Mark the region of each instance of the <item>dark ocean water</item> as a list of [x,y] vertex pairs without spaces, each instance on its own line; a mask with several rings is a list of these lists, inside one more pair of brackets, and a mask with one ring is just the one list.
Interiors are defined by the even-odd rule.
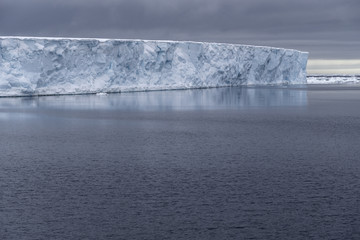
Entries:
[[360,86],[309,86],[296,88],[226,88],[178,91],[127,93],[102,96],[71,96],[28,98],[1,98],[0,104],[0,239],[360,239]]

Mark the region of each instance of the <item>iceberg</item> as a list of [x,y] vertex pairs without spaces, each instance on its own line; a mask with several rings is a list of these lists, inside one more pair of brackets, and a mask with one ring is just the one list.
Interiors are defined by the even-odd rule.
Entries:
[[179,41],[133,40],[101,39],[47,38],[23,37],[0,37],[0,96],[52,95],[65,94],[108,93],[130,91],[201,88],[230,86],[253,85],[302,84],[306,84],[306,68],[308,53],[289,49],[233,44]]
[[360,75],[315,75],[311,76],[308,76],[307,79],[307,84],[360,84]]

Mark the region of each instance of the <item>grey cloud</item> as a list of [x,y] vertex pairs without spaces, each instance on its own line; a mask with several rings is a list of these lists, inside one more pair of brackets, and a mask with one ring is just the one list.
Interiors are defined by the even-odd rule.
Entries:
[[294,48],[310,52],[312,57],[321,58],[338,58],[342,56],[349,58],[359,58],[355,50],[351,52],[351,48],[360,49],[360,43],[356,43],[360,36],[360,18],[358,12],[360,8],[360,1],[354,0],[324,0],[320,1],[306,0],[299,1],[285,0],[238,0],[119,0],[105,0],[101,1],[89,0],[0,0],[0,35],[64,36],[69,37],[139,38],[208,41],[214,41],[265,45]]

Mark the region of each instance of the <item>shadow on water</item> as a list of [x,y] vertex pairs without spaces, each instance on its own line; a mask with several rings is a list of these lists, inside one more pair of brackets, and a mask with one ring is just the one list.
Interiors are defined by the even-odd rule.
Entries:
[[0,112],[6,109],[21,108],[38,108],[88,110],[92,109],[103,110],[147,111],[162,111],[195,110],[240,109],[277,107],[288,106],[307,106],[307,89],[299,88],[256,87],[229,87],[227,88],[218,88],[185,90],[141,92],[101,95],[82,95],[34,97],[8,98],[0,99]]

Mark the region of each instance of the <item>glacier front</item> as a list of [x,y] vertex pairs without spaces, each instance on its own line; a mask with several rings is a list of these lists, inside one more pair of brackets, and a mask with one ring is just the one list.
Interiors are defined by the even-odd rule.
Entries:
[[139,40],[84,39],[62,38],[4,37],[0,37],[0,96],[48,95],[57,94],[81,94],[88,93],[175,89],[198,88],[228,86],[278,84],[306,84],[306,68],[308,53],[293,50],[277,48],[231,44],[170,41]]

